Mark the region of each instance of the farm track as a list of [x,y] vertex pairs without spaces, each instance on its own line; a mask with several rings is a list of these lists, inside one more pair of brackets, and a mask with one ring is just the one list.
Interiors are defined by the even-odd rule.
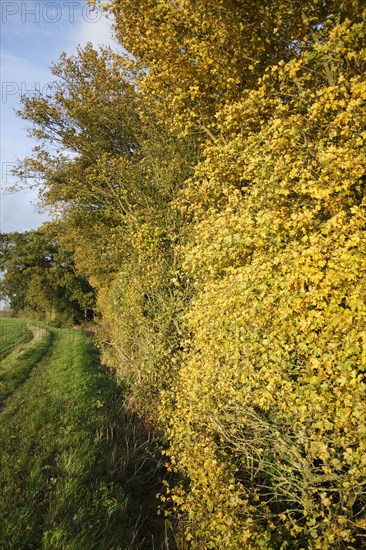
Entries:
[[160,549],[166,537],[165,526],[156,515],[157,503],[155,499],[162,473],[151,451],[151,437],[125,412],[122,394],[124,388],[115,384],[99,363],[98,355],[88,336],[78,331],[47,328],[40,330],[28,322],[34,338],[22,349],[14,347],[12,356],[6,366],[2,363],[0,373],[7,389],[3,403],[0,426],[0,548],[7,550],[30,548],[45,550],[98,550],[102,548],[138,550],[153,548]]
[[34,369],[40,366],[40,361],[47,361],[52,351],[54,335],[44,328],[37,325],[29,324],[26,326],[32,335],[32,339],[26,342],[22,341],[14,345],[10,353],[1,361],[0,376],[0,412],[3,412],[7,406],[12,396],[21,385],[25,384]]
[[13,354],[16,350],[20,351],[32,338],[32,331],[28,328],[29,323],[22,320],[3,320],[0,324],[0,369],[3,365],[5,360],[8,356]]

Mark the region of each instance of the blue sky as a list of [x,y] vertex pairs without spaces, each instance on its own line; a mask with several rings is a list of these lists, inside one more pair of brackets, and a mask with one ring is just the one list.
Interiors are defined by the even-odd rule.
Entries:
[[39,94],[54,78],[50,70],[51,64],[57,61],[62,50],[71,53],[75,51],[78,44],[83,45],[90,41],[96,46],[103,44],[119,49],[113,40],[109,22],[100,11],[90,12],[84,0],[1,0],[1,143],[0,159],[1,163],[0,232],[21,231],[37,228],[47,217],[46,213],[41,214],[37,212],[37,192],[31,190],[10,194],[6,193],[6,186],[15,182],[13,177],[9,173],[17,158],[22,158],[31,153],[34,142],[27,136],[26,123],[17,117],[14,111],[19,105],[20,94]]

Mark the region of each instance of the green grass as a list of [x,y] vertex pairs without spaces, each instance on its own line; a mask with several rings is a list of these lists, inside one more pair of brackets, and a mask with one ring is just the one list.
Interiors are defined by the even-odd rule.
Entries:
[[[38,325],[30,324],[26,326],[23,320],[22,339],[18,338],[13,346],[12,352],[7,355],[1,362],[0,373],[0,408],[4,407],[7,398],[27,379],[31,371],[39,362],[49,349],[52,344],[52,334],[47,330]],[[20,323],[14,323],[16,329]],[[0,319],[0,327],[3,325]],[[6,343],[10,341],[5,339]],[[9,334],[8,330],[5,334]]]
[[96,352],[87,336],[77,331],[49,329],[44,334],[42,340],[30,346],[21,356],[21,363],[28,364],[27,377],[15,386],[1,413],[0,442],[0,547],[7,549],[66,549],[70,550],[162,548],[172,547],[166,542],[163,521],[156,516],[156,502],[154,496],[160,487],[162,469],[154,455],[155,444],[151,437],[137,422],[126,414],[121,396],[121,390],[100,366]]
[[18,319],[0,319],[0,369],[4,360],[16,347],[29,341],[32,337],[32,333],[27,326],[26,320]]

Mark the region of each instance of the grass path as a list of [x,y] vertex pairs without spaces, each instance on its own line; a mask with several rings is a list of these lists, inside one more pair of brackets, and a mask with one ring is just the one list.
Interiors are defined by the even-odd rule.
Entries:
[[[25,324],[23,320],[21,334],[17,335],[17,331],[11,332],[2,332],[0,342],[7,351],[6,355],[1,357],[0,366],[0,412],[4,409],[7,400],[17,388],[21,384],[27,379],[31,371],[48,351],[52,342],[52,334],[39,325],[33,324]],[[15,324],[18,330],[20,325]],[[17,338],[13,338],[16,333]]]
[[6,549],[46,549],[91,550],[157,548],[165,547],[162,522],[155,515],[156,503],[153,496],[159,490],[160,472],[152,451],[154,447],[145,431],[129,418],[123,408],[121,390],[100,366],[96,352],[87,336],[77,331],[48,329],[20,354],[18,362],[5,372],[21,372],[12,385],[8,384],[6,406],[0,414],[0,547]]
[[26,343],[32,338],[32,333],[29,329],[26,322],[21,319],[8,319],[10,320],[0,319],[0,366],[5,359],[16,347]]

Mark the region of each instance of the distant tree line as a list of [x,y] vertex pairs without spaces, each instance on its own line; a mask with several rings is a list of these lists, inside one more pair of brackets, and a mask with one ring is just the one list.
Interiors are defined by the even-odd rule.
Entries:
[[60,326],[67,326],[92,320],[96,294],[85,278],[76,272],[72,256],[70,252],[60,246],[55,235],[50,229],[51,225],[45,225],[41,229],[22,233],[17,232],[1,234],[0,243],[0,269],[4,271],[0,286],[0,295],[2,299],[6,299],[12,312],[36,317]]

